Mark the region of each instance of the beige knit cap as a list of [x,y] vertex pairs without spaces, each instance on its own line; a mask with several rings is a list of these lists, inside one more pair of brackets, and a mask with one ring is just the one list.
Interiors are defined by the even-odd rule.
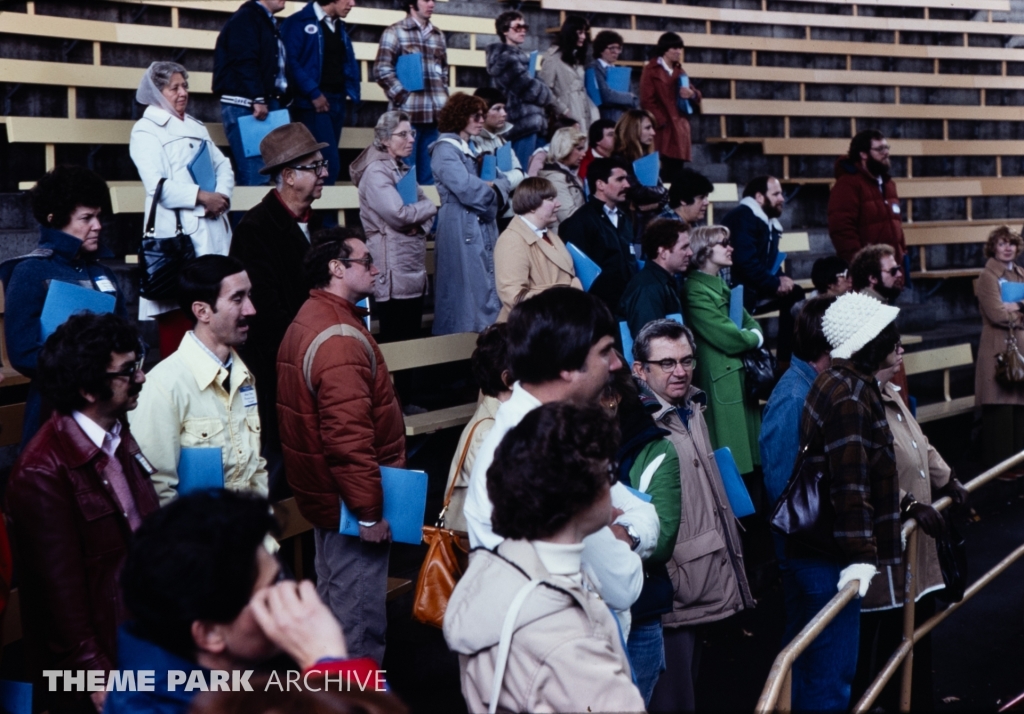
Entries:
[[839,297],[826,311],[822,320],[822,327],[825,338],[833,348],[831,354],[833,358],[848,359],[874,338],[889,324],[894,321],[899,312],[899,308],[887,305],[868,295],[850,292]]

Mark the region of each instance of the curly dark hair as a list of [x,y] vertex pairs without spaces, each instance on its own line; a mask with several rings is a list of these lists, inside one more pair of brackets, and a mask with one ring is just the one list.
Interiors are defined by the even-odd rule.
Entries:
[[458,134],[465,129],[471,116],[479,112],[485,114],[488,110],[487,102],[482,98],[461,92],[457,92],[450,97],[445,105],[440,111],[437,130],[441,133],[453,133]]
[[624,45],[623,37],[619,33],[609,30],[602,30],[595,38],[593,44],[593,58],[598,60],[606,48],[613,44]]
[[576,406],[569,403],[556,402],[543,405],[527,414],[519,424],[506,435],[496,450],[493,462],[487,473],[487,490],[493,505],[492,522],[494,532],[506,538],[533,540],[550,536],[560,530],[576,515],[592,505],[609,483],[609,474],[619,443],[619,428],[608,414],[596,406]]
[[129,353],[141,350],[138,331],[124,319],[113,314],[97,314],[84,312],[73,315],[48,338],[40,351],[35,382],[44,398],[61,414],[69,414],[84,407],[87,403],[81,392],[92,395],[101,401],[111,398],[113,394],[107,372],[110,366],[112,353]]
[[508,324],[504,322],[492,325],[484,329],[478,337],[475,350],[472,354],[470,365],[473,376],[481,391],[487,396],[496,397],[510,388],[502,378],[503,373],[510,370],[507,341]]
[[35,219],[42,225],[60,230],[68,225],[75,210],[81,206],[101,209],[105,212],[110,213],[110,200],[109,189],[105,181],[97,174],[86,167],[75,165],[59,165],[41,177],[30,191],[32,210]]

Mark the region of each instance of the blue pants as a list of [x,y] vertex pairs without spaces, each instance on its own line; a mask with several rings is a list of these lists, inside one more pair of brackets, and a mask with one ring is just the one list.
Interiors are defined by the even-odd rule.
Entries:
[[649,707],[651,697],[660,675],[666,669],[663,632],[660,616],[646,621],[632,623],[627,643],[627,651],[635,680],[645,703],[645,708]]
[[[265,166],[260,155],[246,158],[238,125],[238,120],[242,117],[252,115],[252,108],[220,103],[224,130],[230,145],[235,171],[236,185],[245,186],[256,186],[269,184],[271,178],[258,172]],[[280,108],[279,102],[273,99],[268,101],[268,111],[274,111]]]
[[340,172],[340,159],[338,146],[345,118],[345,95],[338,93],[328,93],[323,93],[329,103],[330,107],[328,112],[318,113],[312,108],[303,108],[291,107],[290,114],[293,122],[300,122],[308,128],[318,142],[323,142],[329,145],[321,150],[324,159],[328,161],[328,172],[324,185],[335,185]]
[[417,133],[415,146],[412,154],[404,160],[406,164],[416,169],[416,177],[418,185],[434,185],[434,181],[430,161],[429,146],[435,142],[439,135],[436,124],[412,124]]
[[521,137],[512,141],[512,148],[520,162],[524,172],[528,169],[530,158],[538,146],[538,134],[535,133]]
[[[851,685],[856,671],[859,640],[860,612],[860,599],[854,599],[837,616],[793,664],[792,707],[794,711],[847,711],[850,704]],[[787,645],[811,619],[836,595],[841,563],[824,558],[798,558],[780,562],[785,602],[786,618],[784,641]]]

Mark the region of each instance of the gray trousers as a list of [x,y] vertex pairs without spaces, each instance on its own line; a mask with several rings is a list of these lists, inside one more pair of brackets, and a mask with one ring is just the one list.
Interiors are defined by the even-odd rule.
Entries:
[[684,626],[680,627],[663,627],[666,669],[655,686],[648,711],[654,713],[686,712],[695,711],[695,688],[701,655],[702,645],[698,626]]
[[387,577],[390,543],[378,544],[364,543],[357,537],[342,535],[332,530],[315,528],[315,564],[318,594],[342,625],[349,657],[372,657],[381,665],[385,652]]

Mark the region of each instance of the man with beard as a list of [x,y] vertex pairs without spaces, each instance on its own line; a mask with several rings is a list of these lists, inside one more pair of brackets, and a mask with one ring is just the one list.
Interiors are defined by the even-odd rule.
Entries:
[[155,469],[152,479],[163,506],[177,496],[180,481],[189,484],[202,474],[202,453],[215,449],[219,452],[224,488],[268,495],[268,478],[265,461],[260,455],[260,424],[254,378],[235,350],[247,341],[250,318],[256,313],[250,297],[252,285],[241,263],[234,258],[211,254],[195,259],[183,269],[179,279],[179,304],[195,327],[184,336],[177,351],[154,367],[148,375],[149,385],[130,419],[136,438]]
[[901,220],[901,209],[895,184],[890,177],[890,150],[886,138],[877,130],[866,130],[857,134],[851,141],[848,155],[838,158],[835,167],[836,182],[831,191],[828,207],[828,226],[831,239],[839,257],[851,263],[858,250],[870,244],[887,244],[894,249],[896,262],[901,265],[907,250]]
[[752,314],[779,310],[779,322],[777,356],[780,362],[786,363],[790,360],[792,348],[793,320],[790,308],[804,297],[804,290],[783,273],[778,263],[779,245],[783,229],[779,220],[785,200],[780,182],[772,176],[758,176],[747,183],[739,206],[726,214],[721,223],[730,229],[730,240],[734,250],[730,283],[744,286],[744,308]]

